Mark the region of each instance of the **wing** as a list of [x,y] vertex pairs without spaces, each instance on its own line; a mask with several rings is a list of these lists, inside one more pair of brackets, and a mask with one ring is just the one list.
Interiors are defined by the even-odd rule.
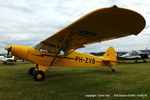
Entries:
[[84,47],[84,45],[90,44],[93,43],[100,42],[121,37],[126,36],[133,34],[136,35],[142,31],[145,26],[146,23],[144,18],[139,14],[138,13],[128,9],[120,8],[119,8],[115,6],[112,7],[99,9],[92,12],[82,17],[81,18],[70,25],[59,31],[50,37],[41,42],[38,46],[38,48],[46,49],[47,50],[51,48],[53,48],[60,47],[63,41],[63,43],[61,50],[68,51],[70,50],[79,48]]

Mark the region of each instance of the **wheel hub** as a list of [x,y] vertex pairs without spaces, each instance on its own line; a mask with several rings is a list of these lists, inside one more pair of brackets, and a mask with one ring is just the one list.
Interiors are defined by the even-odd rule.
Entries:
[[41,73],[40,75],[39,73],[37,76],[38,79],[41,79],[42,77]]

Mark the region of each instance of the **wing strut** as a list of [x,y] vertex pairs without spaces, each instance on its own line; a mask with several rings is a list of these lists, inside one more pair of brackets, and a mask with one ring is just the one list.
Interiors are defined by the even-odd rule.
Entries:
[[[77,49],[83,45],[82,43],[79,47],[77,47],[71,51],[67,53],[64,57],[60,59],[55,62],[56,63],[63,59],[64,58],[68,55],[72,53]],[[85,44],[87,42],[86,40]]]
[[[75,49],[74,49],[67,54],[63,57],[64,58],[68,55],[75,51],[77,49],[79,48],[77,48]],[[60,59],[55,62],[56,63],[60,61],[61,60],[62,60],[62,58]]]
[[60,53],[61,49],[69,36],[71,33],[68,33],[63,40],[63,41],[60,46],[56,53],[56,54],[50,64],[51,67],[54,62],[59,53]]

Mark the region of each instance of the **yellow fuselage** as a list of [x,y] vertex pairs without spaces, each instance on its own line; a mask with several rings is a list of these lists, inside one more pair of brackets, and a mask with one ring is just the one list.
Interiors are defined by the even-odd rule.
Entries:
[[[58,55],[55,60],[53,64],[51,65],[54,66],[106,66],[111,65],[111,66],[115,64],[115,62],[110,62],[108,65],[108,63],[103,61],[103,57],[97,57],[92,55],[80,53],[75,51],[66,56],[62,55]],[[27,60],[36,64],[44,66],[50,66],[51,62],[55,56],[55,54],[53,53],[44,52],[37,50],[32,47],[26,46],[21,46],[13,45],[12,47],[11,54],[18,58],[22,59]],[[8,47],[4,48],[7,50],[7,48],[10,48]]]

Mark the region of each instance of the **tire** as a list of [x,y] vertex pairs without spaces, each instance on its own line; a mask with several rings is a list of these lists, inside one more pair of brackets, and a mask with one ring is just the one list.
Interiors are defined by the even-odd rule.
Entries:
[[31,75],[33,75],[35,71],[35,67],[31,67],[29,70],[28,74],[29,72],[29,75],[33,76]]
[[147,61],[145,60],[142,62],[147,63]]
[[6,60],[5,62],[4,60],[3,64],[7,64]]
[[135,62],[136,63],[138,63],[137,59]]
[[115,69],[112,69],[112,72],[115,72]]
[[33,77],[34,81],[43,81],[45,78],[45,73],[42,71],[39,70],[37,71],[33,74]]

